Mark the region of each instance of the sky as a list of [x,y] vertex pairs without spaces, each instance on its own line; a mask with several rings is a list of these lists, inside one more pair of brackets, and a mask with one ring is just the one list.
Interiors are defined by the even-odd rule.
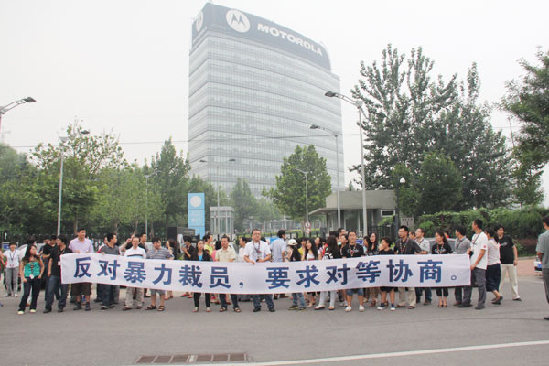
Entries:
[[[142,164],[159,151],[163,142],[171,136],[178,149],[187,152],[188,66],[192,21],[207,1],[201,0],[0,0],[0,106],[29,95],[38,103],[22,105],[4,115],[0,132],[0,139],[23,153],[41,142],[56,143],[69,123],[76,120],[93,133],[112,132],[119,137],[128,159]],[[360,61],[368,63],[380,58],[381,50],[389,43],[408,55],[412,48],[423,47],[425,55],[435,60],[435,72],[448,79],[455,73],[463,80],[471,64],[477,61],[481,83],[481,100],[496,104],[505,93],[505,82],[519,77],[523,72],[517,60],[534,61],[537,48],[549,49],[548,19],[549,1],[448,1],[406,0],[379,1],[342,0],[337,2],[321,0],[217,0],[212,3],[234,8],[269,19],[324,44],[329,52],[333,72],[340,76],[341,92],[348,94],[359,78]],[[360,148],[354,107],[346,104],[342,106],[345,168],[360,163]],[[507,136],[519,129],[518,121],[509,122],[506,114],[496,111],[492,115],[492,125]],[[546,166],[544,177],[545,207],[549,206],[549,170]],[[346,170],[346,182],[355,177]]]

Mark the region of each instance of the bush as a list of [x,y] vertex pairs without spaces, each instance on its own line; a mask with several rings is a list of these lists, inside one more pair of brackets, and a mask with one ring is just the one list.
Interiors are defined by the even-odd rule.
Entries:
[[425,236],[428,237],[434,237],[435,233],[435,232],[437,229],[433,221],[424,221],[420,223],[418,227],[424,230],[425,232]]
[[445,230],[452,233],[456,226],[461,225],[465,226],[470,231],[468,235],[473,235],[470,226],[472,221],[476,219],[481,219],[485,227],[489,227],[498,224],[503,225],[507,234],[514,238],[526,239],[524,238],[535,239],[543,231],[542,222],[542,218],[549,213],[549,210],[537,208],[530,207],[519,210],[501,209],[488,210],[484,209],[460,211],[461,212],[445,211],[430,215],[425,215],[419,218],[419,227],[423,228],[427,231],[422,225],[429,227],[434,226],[434,228]]

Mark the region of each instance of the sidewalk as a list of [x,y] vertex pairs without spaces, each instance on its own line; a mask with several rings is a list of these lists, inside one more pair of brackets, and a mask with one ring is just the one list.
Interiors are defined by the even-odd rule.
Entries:
[[534,269],[534,256],[531,256],[527,257],[520,257],[519,260],[517,267],[517,271],[519,276],[535,276],[540,275],[540,272],[536,272]]

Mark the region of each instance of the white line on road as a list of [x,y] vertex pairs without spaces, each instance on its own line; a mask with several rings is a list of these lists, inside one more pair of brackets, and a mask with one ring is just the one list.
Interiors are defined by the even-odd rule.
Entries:
[[[544,345],[549,344],[549,340],[540,340],[536,341],[532,341],[505,343],[488,345],[470,346],[452,348],[434,349],[407,351],[370,354],[324,358],[304,360],[274,361],[239,363],[223,363],[224,366],[229,365],[264,366],[287,365],[308,364],[334,362],[345,362],[370,359],[390,358],[395,357],[414,356],[441,353],[455,352],[472,351],[506,348],[531,346]],[[203,366],[219,366],[219,364],[209,364],[199,363]]]

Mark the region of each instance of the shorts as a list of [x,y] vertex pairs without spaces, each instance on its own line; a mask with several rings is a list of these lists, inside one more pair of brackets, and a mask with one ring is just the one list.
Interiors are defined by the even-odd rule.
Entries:
[[91,283],[74,283],[72,284],[71,285],[71,296],[91,296]]
[[158,294],[160,296],[165,296],[166,292],[165,290],[154,289],[150,289],[150,292],[151,296],[156,296]]
[[364,296],[364,290],[363,288],[360,288],[356,289],[347,289],[346,291],[346,295],[349,296],[353,296],[353,294],[357,294],[359,296]]
[[382,292],[391,293],[389,292],[394,291],[394,287],[380,287],[380,288]]

